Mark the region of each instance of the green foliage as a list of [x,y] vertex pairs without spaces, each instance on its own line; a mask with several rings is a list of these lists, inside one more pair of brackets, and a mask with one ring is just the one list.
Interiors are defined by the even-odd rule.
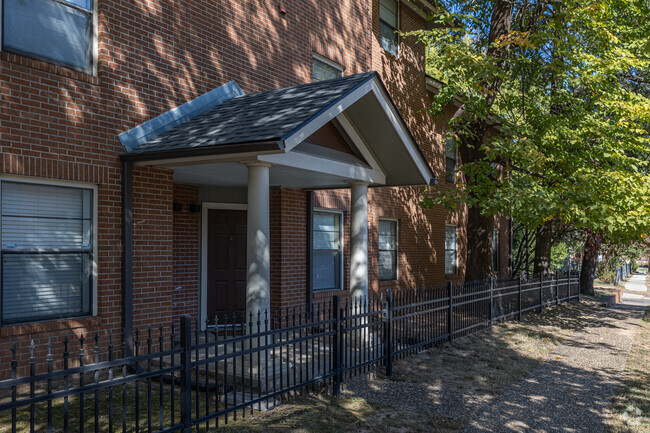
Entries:
[[488,39],[494,2],[461,0],[447,3],[437,16],[431,16],[433,30],[410,32],[427,46],[427,72],[444,83],[430,108],[432,115],[438,115],[459,96],[463,100],[464,112],[450,121],[450,137],[469,144],[477,121],[499,124],[499,133],[486,139],[481,146],[482,158],[462,162],[461,188],[443,192],[432,187],[423,201],[423,205],[440,204],[450,208],[460,203],[481,207],[485,214],[512,213],[517,221],[532,229],[550,219],[603,234],[612,241],[625,243],[642,239],[650,229],[650,169],[649,162],[650,88],[644,80],[649,70],[650,3],[643,1],[613,0],[571,1],[559,3],[515,1],[511,31],[489,46]]
[[559,271],[563,269],[567,263],[570,258],[570,252],[568,244],[565,242],[561,241],[552,246],[551,253],[551,271]]
[[603,272],[598,278],[602,283],[609,284],[615,284],[616,280],[616,271],[606,270],[608,271]]

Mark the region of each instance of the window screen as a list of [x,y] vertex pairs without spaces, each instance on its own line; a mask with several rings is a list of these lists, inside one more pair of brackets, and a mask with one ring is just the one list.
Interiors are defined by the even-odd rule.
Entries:
[[380,0],[380,44],[385,50],[395,55],[398,53],[398,45],[399,37],[396,32],[399,28],[398,23],[398,5],[397,0]]
[[313,258],[312,262],[313,272],[313,290],[336,289],[341,289],[341,260],[342,256],[341,227],[341,215],[337,213],[321,212],[314,212],[313,221]]
[[397,221],[389,220],[379,220],[379,237],[378,241],[379,259],[379,279],[382,281],[397,279],[397,268],[398,264],[397,257]]
[[312,82],[323,81],[338,78],[342,76],[342,70],[337,68],[332,65],[317,58],[312,58]]
[[2,306],[2,324],[90,314],[90,303],[92,268],[92,191],[88,189],[10,182],[1,182],[1,192]]
[[457,274],[457,226],[445,226],[445,275],[453,275]]
[[91,0],[76,0],[66,1],[44,0],[4,0],[2,31],[3,31],[3,50],[8,50],[35,57],[54,61],[65,65],[84,70],[90,70],[92,66],[92,34],[93,20]]
[[457,159],[457,147],[454,141],[448,138],[446,141],[446,181],[452,183],[456,183]]

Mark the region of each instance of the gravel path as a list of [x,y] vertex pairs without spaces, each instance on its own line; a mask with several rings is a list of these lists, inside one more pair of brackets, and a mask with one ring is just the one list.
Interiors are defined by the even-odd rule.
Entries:
[[634,330],[643,315],[643,307],[639,305],[618,305],[611,308],[598,310],[591,321],[584,324],[584,329],[577,332],[554,350],[547,359],[530,372],[525,379],[513,386],[494,401],[484,405],[464,432],[581,432],[598,433],[604,430],[605,422],[619,373],[623,371],[626,359],[634,337]]

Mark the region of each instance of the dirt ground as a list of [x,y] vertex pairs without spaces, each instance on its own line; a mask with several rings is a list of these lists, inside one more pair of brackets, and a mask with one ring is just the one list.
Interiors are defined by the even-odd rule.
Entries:
[[570,303],[547,309],[541,314],[527,314],[522,322],[510,322],[455,340],[449,344],[395,362],[393,378],[387,378],[380,370],[371,378],[354,378],[345,386],[341,397],[335,398],[323,395],[300,397],[271,411],[258,413],[228,425],[224,431],[235,432],[364,432],[379,431],[402,432],[453,432],[462,429],[479,409],[490,402],[511,385],[519,381],[563,341],[581,327],[581,322],[588,319],[599,306],[594,300],[581,303]]

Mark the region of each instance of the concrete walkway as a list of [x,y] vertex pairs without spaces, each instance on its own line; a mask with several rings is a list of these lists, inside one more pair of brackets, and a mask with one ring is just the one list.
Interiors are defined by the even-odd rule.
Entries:
[[[629,281],[625,282],[625,292],[622,297],[623,302],[627,304],[640,305],[648,305],[650,302],[649,294],[646,285],[646,275],[633,274]],[[632,292],[634,293],[627,293]]]
[[[635,299],[611,308],[597,310],[595,315],[585,322],[583,328],[577,331],[552,353],[523,380],[509,389],[495,401],[483,407],[464,431],[469,432],[573,432],[598,433],[604,430],[606,417],[611,406],[611,399],[620,373],[623,369],[634,338],[635,330],[642,317],[645,305],[650,305],[650,299]],[[639,278],[633,278],[633,287],[640,291]]]

